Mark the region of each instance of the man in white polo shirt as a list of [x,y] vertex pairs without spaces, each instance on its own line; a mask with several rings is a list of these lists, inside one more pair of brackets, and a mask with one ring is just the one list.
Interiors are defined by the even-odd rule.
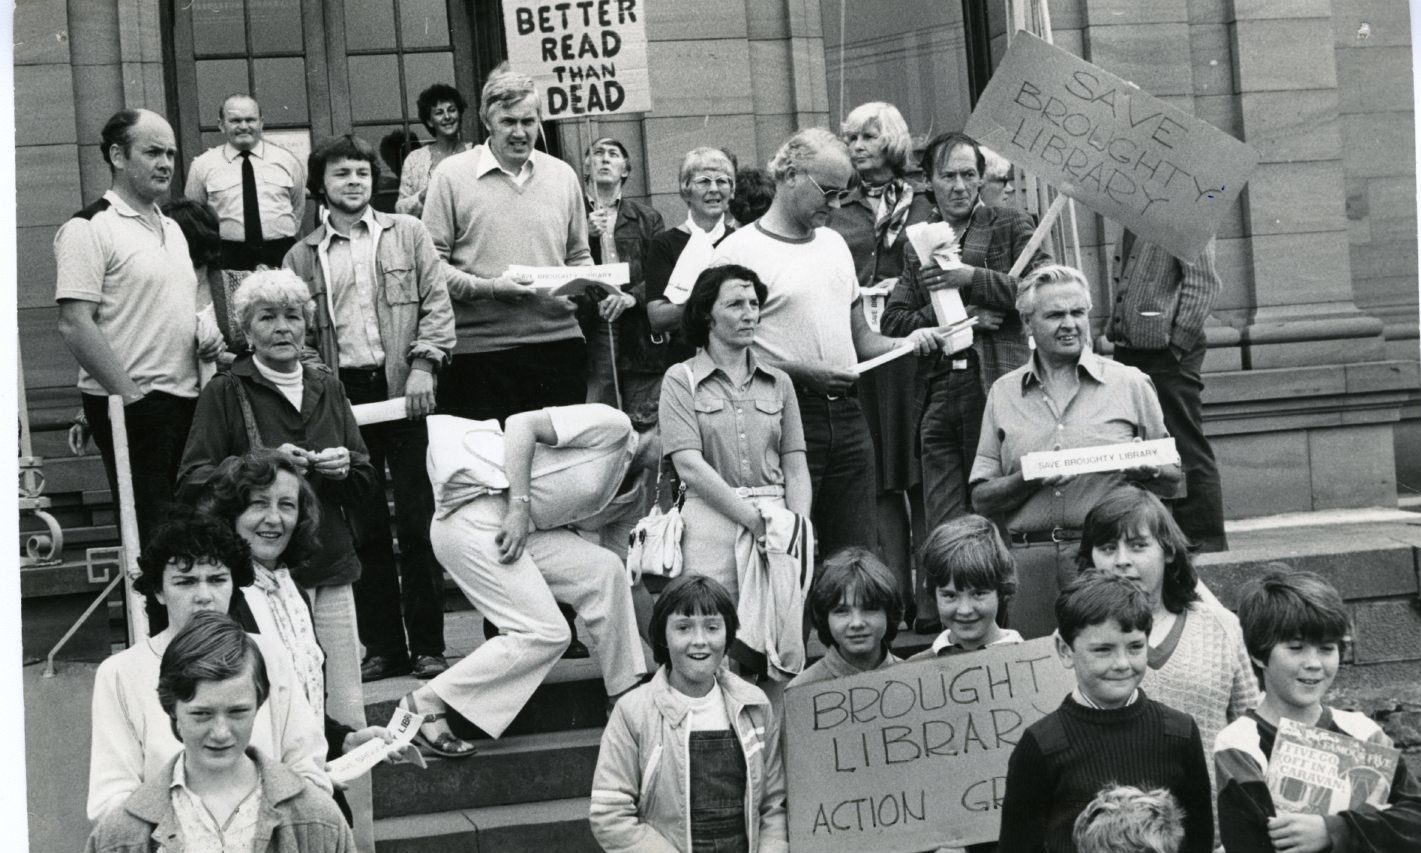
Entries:
[[[111,117],[102,130],[101,154],[111,168],[112,186],[98,201],[77,213],[58,230],[53,243],[57,270],[56,297],[59,307],[58,332],[80,366],[78,384],[91,435],[98,446],[115,501],[118,489],[106,397],[117,394],[123,398],[138,529],[142,542],[157,521],[160,505],[170,500],[198,394],[196,306],[196,281],[186,241],[178,225],[160,212],[156,201],[168,191],[177,151],[173,131],[163,117],[146,110],[122,110]],[[202,355],[213,358],[223,348],[220,336],[209,341]]]
[[854,260],[842,236],[825,226],[830,214],[848,196],[855,173],[845,144],[823,128],[808,128],[791,136],[768,163],[777,191],[770,208],[758,221],[729,235],[719,246],[713,263],[735,263],[757,271],[768,289],[753,347],[758,360],[782,369],[794,380],[808,452],[813,499],[812,518],[822,558],[847,545],[877,548],[874,453],[867,424],[857,398],[855,365],[910,342],[920,356],[941,348],[942,336],[933,328],[915,330],[906,338],[889,338],[873,332],[858,304],[860,296]]

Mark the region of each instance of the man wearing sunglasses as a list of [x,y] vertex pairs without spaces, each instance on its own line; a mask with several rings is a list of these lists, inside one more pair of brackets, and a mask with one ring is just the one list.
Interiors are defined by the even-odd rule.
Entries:
[[849,545],[877,548],[874,507],[876,482],[872,442],[856,394],[856,364],[909,342],[920,356],[940,349],[944,341],[936,329],[918,329],[903,340],[873,333],[858,305],[860,294],[853,257],[841,236],[825,226],[831,213],[849,196],[855,173],[845,143],[824,128],[810,128],[791,135],[771,160],[768,168],[777,186],[773,203],[762,218],[727,237],[718,248],[715,262],[742,264],[756,271],[768,288],[754,345],[756,359],[783,369],[794,380],[807,446],[813,496],[812,516],[822,556]]

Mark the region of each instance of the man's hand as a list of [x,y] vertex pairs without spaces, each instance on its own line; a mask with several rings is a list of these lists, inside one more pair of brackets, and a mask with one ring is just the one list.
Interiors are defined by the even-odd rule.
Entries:
[[530,298],[536,294],[527,286],[532,282],[531,276],[506,273],[492,280],[490,288],[490,296],[495,300],[510,302],[518,302]]
[[200,360],[205,361],[216,361],[225,350],[225,342],[219,333],[217,336],[208,338],[204,340],[200,339],[197,345],[197,355]]
[[495,537],[495,543],[498,548],[500,562],[507,564],[517,561],[523,554],[529,532],[529,506],[526,502],[513,500],[510,496],[507,510],[498,532]]
[[925,288],[931,291],[945,287],[958,288],[971,284],[972,278],[975,268],[969,265],[960,266],[945,270],[933,264],[924,264],[921,269],[919,280]]
[[1321,853],[1330,849],[1331,841],[1327,832],[1324,818],[1319,815],[1285,813],[1268,819],[1268,832],[1277,853]]
[[341,447],[331,447],[310,456],[311,461],[316,473],[333,480],[342,480],[346,478],[350,469],[350,454],[347,448]]
[[614,229],[617,213],[616,208],[601,208],[590,213],[588,219],[588,231],[589,237],[600,237],[603,232],[610,232]]
[[614,322],[627,310],[636,304],[635,296],[625,293],[609,294],[598,303],[598,312],[603,321]]
[[308,472],[311,462],[312,454],[308,451],[288,442],[281,445],[276,449],[285,456],[304,474]]
[[835,368],[821,362],[812,362],[802,366],[798,372],[797,380],[815,394],[840,395],[846,392],[857,380],[857,374],[849,370]]
[[915,350],[915,354],[919,356],[927,355],[942,348],[945,342],[940,330],[933,328],[921,328],[914,331],[902,340],[913,345]]
[[434,375],[426,370],[415,368],[410,371],[405,388],[407,418],[412,420],[421,419],[434,412],[435,406],[436,381]]
[[1005,319],[1005,313],[1001,311],[976,305],[965,306],[968,316],[977,318],[976,329],[982,331],[998,331]]
[[1066,484],[1075,479],[1076,475],[1072,474],[1060,474],[1053,475],[1043,478],[1039,481],[1042,487],[1047,487],[1052,488]]

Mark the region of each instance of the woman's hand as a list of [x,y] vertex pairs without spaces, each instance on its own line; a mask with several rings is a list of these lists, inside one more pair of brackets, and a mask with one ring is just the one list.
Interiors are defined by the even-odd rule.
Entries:
[[509,564],[518,560],[524,552],[529,532],[529,519],[530,509],[527,502],[514,500],[510,497],[506,511],[498,532],[495,537],[495,543],[498,548],[500,562]]
[[341,447],[333,447],[321,451],[311,457],[315,472],[329,479],[336,480],[342,480],[346,478],[350,469],[350,454],[347,448]]
[[280,445],[277,449],[293,463],[302,474],[308,473],[313,455],[308,451],[288,442]]
[[[388,744],[394,742],[395,736],[385,726],[373,725],[352,732],[347,735],[342,744],[342,754],[347,754],[365,743],[378,738]],[[415,761],[414,756],[418,755],[418,750],[412,744],[408,744],[386,757],[385,762],[390,764],[411,763],[422,763]]]

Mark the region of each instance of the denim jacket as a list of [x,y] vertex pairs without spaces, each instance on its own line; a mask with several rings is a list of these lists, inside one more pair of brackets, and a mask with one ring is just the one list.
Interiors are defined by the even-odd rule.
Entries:
[[[411,365],[417,359],[426,359],[432,371],[447,362],[455,342],[453,309],[434,244],[420,221],[410,216],[374,211],[373,216],[379,229],[376,253],[376,281],[385,298],[376,300],[375,311],[382,345],[386,353],[385,371],[390,398],[403,396]],[[308,331],[308,342],[317,350],[322,361],[333,370],[339,369],[336,330],[327,293],[326,273],[317,250],[328,234],[328,225],[321,225],[288,252],[283,265],[305,280],[316,305],[315,321]]]
[[[663,666],[649,683],[623,696],[614,708],[602,740],[591,796],[590,823],[595,838],[607,853],[689,853],[691,846],[689,774],[690,712],[684,700],[678,698],[667,680],[668,669]],[[762,690],[723,670],[717,677],[732,726],[740,742],[746,764],[746,827],[750,853],[788,853],[784,771],[780,749],[779,722]]]

